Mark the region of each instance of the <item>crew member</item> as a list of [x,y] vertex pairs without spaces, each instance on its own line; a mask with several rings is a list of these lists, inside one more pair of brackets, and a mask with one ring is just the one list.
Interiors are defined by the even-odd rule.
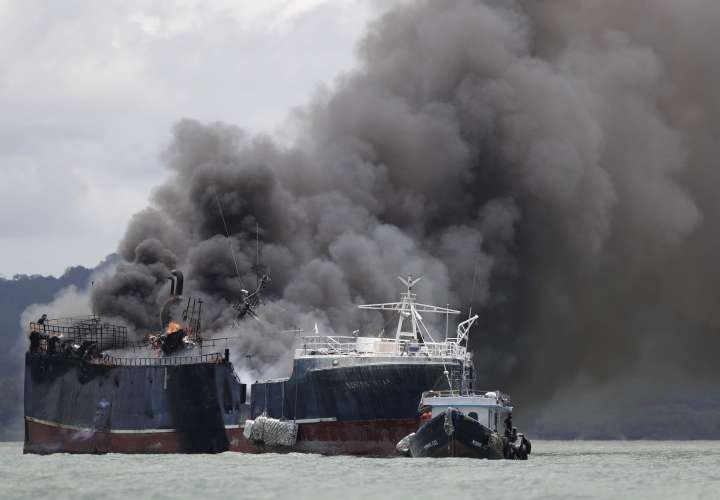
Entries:
[[46,331],[47,315],[48,314],[42,314],[42,316],[37,320],[37,324],[42,326],[42,331],[44,332]]
[[512,422],[512,413],[509,413],[505,420],[504,421],[504,433],[506,438],[510,439],[511,437],[513,427]]

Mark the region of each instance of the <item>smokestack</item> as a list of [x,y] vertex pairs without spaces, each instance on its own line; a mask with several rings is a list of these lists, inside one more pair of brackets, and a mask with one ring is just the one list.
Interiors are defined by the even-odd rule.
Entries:
[[183,292],[184,277],[182,272],[176,269],[171,271],[171,273],[175,278],[176,285],[175,286],[173,295],[181,296]]

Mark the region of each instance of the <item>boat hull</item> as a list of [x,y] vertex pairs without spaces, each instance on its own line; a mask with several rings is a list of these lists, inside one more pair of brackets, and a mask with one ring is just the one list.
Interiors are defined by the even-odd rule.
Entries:
[[411,457],[460,457],[494,459],[503,459],[505,444],[503,439],[486,427],[475,420],[454,409],[448,410],[436,416],[420,427],[410,439],[409,448]]
[[237,381],[230,362],[181,364],[173,366],[107,366],[59,355],[28,353],[26,357],[25,390],[25,453],[217,453],[239,447],[240,430],[238,425],[245,397],[245,387]]
[[[39,454],[66,453],[89,454],[121,453],[134,454],[193,453],[194,451],[187,446],[188,437],[173,429],[101,431],[53,422],[41,421],[26,416],[25,423],[25,438],[24,453]],[[196,434],[195,439],[208,441],[215,444],[210,446],[211,452],[232,451],[240,451],[242,431],[238,426],[225,428],[225,437],[219,439],[214,431],[206,435]]]

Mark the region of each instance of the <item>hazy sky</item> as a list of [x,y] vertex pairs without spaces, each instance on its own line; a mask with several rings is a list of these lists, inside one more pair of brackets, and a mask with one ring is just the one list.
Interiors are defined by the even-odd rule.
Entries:
[[93,265],[115,249],[130,216],[146,205],[149,192],[165,175],[158,156],[169,139],[171,124],[183,117],[230,122],[252,131],[278,133],[287,112],[306,102],[319,84],[331,84],[337,74],[353,65],[355,45],[372,13],[376,13],[379,3],[372,0],[247,0],[78,1],[0,0],[0,233],[0,274],[9,277],[17,273],[59,274],[69,265]]

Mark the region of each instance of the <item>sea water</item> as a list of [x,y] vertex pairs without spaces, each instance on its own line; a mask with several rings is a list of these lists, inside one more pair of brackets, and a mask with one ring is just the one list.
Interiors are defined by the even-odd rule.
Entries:
[[329,457],[298,454],[249,455],[236,453],[213,455],[126,455],[112,454],[101,456],[59,454],[48,456],[23,455],[20,443],[0,443],[0,499],[41,498],[57,499],[232,498],[269,499],[273,498],[346,500],[379,498],[438,499],[480,498],[493,500],[510,499],[616,499],[620,498],[667,499],[720,499],[720,442],[533,441],[533,454],[528,461],[495,461],[464,459],[438,459]]

